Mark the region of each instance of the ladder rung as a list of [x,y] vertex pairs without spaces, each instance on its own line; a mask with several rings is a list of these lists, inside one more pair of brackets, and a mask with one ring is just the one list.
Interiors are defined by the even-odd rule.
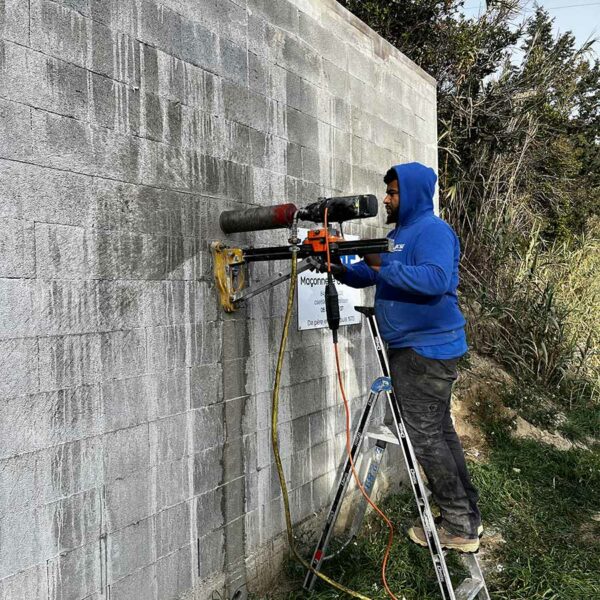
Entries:
[[385,441],[385,442],[394,444],[399,445],[398,439],[397,437],[388,426],[381,424],[383,425],[372,426],[367,432],[366,436],[373,439]]
[[456,600],[472,600],[477,597],[478,594],[484,586],[484,582],[478,579],[466,578],[458,587],[455,592]]

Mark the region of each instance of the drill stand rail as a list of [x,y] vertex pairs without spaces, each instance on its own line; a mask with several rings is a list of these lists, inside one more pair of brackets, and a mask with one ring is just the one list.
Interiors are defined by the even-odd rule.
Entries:
[[[239,308],[245,300],[270,289],[289,278],[291,271],[289,267],[264,280],[249,287],[248,264],[254,262],[281,260],[289,260],[293,255],[292,245],[261,248],[243,248],[230,247],[218,241],[211,242],[215,280],[222,308],[227,312],[233,312]],[[382,239],[342,241],[333,242],[330,248],[332,257],[349,256],[356,255],[362,257],[368,254],[378,254],[390,251],[393,243],[388,237]],[[310,244],[302,243],[297,246],[296,255],[299,260],[306,259],[298,264],[298,274],[317,265],[309,261],[325,257],[324,251],[317,250]]]
[[[363,485],[369,496],[372,491],[387,443],[398,444],[401,449],[424,531],[441,594],[443,600],[490,600],[485,581],[475,554],[461,554],[462,559],[470,574],[455,590],[447,568],[444,551],[439,540],[427,496],[427,490],[420,473],[417,461],[400,412],[400,407],[391,383],[388,359],[379,334],[373,308],[367,307],[354,307],[367,317],[370,332],[377,353],[382,375],[372,384],[368,399],[353,437],[351,452],[352,459],[355,464],[362,445],[366,445],[367,438],[376,439],[374,455],[366,469],[366,474]],[[347,456],[342,467],[328,515],[322,532],[312,557],[311,565],[314,570],[319,571],[323,562],[334,555],[326,556],[326,549],[350,479],[351,465]],[[376,403],[381,393],[386,393],[393,419],[393,431],[386,427],[369,432],[367,429]],[[352,524],[349,539],[342,548],[347,546],[359,530],[366,511],[367,504],[363,497]],[[304,588],[309,591],[314,587],[317,577],[312,571],[308,571],[304,581]]]

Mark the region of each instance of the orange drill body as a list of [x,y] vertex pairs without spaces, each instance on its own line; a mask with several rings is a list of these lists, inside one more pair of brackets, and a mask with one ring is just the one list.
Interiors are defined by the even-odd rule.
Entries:
[[310,246],[314,253],[327,253],[327,242],[331,245],[345,240],[339,233],[339,232],[329,227],[329,233],[323,227],[318,229],[309,230],[307,238],[303,242],[303,246]]

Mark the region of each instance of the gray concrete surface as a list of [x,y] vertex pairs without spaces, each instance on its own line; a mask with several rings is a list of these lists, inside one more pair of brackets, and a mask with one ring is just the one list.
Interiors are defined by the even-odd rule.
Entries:
[[[382,191],[381,174],[393,163],[416,159],[436,167],[435,86],[433,80],[332,0],[0,0],[0,600],[161,600],[222,597],[270,587],[286,552],[282,507],[270,447],[270,393],[276,351],[285,309],[285,288],[255,298],[246,309],[229,316],[218,310],[208,243],[221,237],[217,219],[221,210],[288,201],[306,203],[322,195]],[[329,336],[321,331],[293,332],[283,379],[281,439],[295,522],[305,521],[326,504],[344,442],[343,412],[336,387]],[[358,325],[342,331],[344,375],[355,412],[376,370],[367,333]],[[284,232],[230,236],[228,242],[264,244],[284,241]],[[349,226],[347,231],[373,237],[386,231],[380,220]]]

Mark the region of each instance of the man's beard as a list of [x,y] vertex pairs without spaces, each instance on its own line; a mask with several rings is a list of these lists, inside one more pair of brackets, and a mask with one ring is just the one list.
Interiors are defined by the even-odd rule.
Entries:
[[389,212],[385,211],[387,212],[386,224],[396,224],[398,223],[398,219],[399,207],[396,207]]

